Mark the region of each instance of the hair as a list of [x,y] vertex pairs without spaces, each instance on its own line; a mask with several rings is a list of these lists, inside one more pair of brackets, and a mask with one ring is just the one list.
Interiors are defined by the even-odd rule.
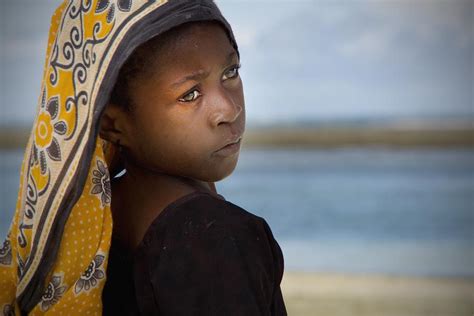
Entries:
[[[142,77],[150,77],[153,73],[154,66],[158,57],[163,51],[163,47],[173,43],[182,36],[185,31],[191,26],[197,23],[202,24],[211,23],[221,25],[218,21],[212,20],[196,21],[183,23],[164,32],[154,37],[137,47],[121,67],[117,79],[110,96],[109,102],[116,104],[122,107],[128,112],[132,112],[134,106],[133,101],[130,95],[131,83],[137,78]],[[231,38],[228,39],[232,42]]]

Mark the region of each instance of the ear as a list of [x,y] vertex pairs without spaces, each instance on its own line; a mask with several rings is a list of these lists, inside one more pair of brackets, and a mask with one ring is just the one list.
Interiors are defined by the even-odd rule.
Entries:
[[119,140],[122,145],[128,143],[128,131],[127,126],[128,120],[127,115],[125,111],[122,106],[112,103],[106,104],[106,106],[101,116],[100,123],[100,128],[99,133],[100,137],[113,143],[117,143]]

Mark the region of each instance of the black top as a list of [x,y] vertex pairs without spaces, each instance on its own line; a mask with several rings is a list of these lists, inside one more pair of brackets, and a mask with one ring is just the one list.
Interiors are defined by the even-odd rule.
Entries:
[[107,280],[102,295],[104,315],[267,315],[287,315],[280,287],[284,269],[283,254],[269,226],[265,220],[225,200],[222,196],[204,192],[194,192],[178,199],[166,207],[153,222],[146,232],[142,241],[133,253],[129,253],[117,238],[113,237],[107,271]]

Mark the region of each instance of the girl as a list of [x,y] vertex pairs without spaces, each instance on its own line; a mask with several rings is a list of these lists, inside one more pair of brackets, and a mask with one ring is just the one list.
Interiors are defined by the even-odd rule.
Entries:
[[0,307],[5,314],[68,314],[154,315],[287,315],[279,284],[283,275],[283,254],[265,220],[233,204],[217,193],[214,183],[230,175],[236,166],[245,126],[245,112],[242,82],[238,72],[240,55],[230,26],[212,1],[80,0],[64,2],[53,15],[40,106],[25,154],[16,213],[0,255]]

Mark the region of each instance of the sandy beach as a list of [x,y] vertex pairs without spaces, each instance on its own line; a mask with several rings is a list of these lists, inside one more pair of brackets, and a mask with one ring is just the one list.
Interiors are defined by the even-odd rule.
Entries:
[[360,315],[373,316],[377,315],[400,316],[474,316],[474,279],[409,277],[374,275],[329,274],[302,272],[285,271],[281,286],[288,312],[290,316],[307,315],[341,316],[350,315]]

